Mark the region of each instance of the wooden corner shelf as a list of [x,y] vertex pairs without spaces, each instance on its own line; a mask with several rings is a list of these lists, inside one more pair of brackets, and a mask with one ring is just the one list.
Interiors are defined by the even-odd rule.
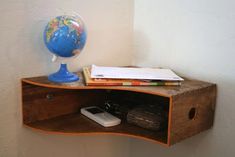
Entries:
[[[169,146],[210,128],[213,124],[216,96],[216,86],[215,84],[194,80],[185,80],[181,86],[150,86],[146,87],[134,86],[85,86],[82,74],[79,73],[81,79],[77,82],[65,84],[58,84],[49,82],[45,76],[39,77],[26,78],[22,79],[22,101],[23,123],[26,126],[35,130],[49,133],[53,133],[71,135],[96,134],[109,134],[129,136],[143,139],[153,141],[166,146]],[[131,100],[139,104],[149,103],[163,106],[168,116],[168,123],[166,129],[159,131],[154,131],[142,128],[128,123],[124,120],[121,124],[113,127],[105,128],[80,114],[80,108],[82,107],[95,105],[102,106],[107,97],[114,99],[124,100],[126,99]]]

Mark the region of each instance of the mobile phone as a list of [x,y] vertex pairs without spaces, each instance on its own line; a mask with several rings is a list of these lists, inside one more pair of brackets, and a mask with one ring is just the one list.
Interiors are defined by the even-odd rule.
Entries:
[[87,107],[81,108],[81,114],[85,115],[87,117],[92,120],[93,120],[99,124],[105,127],[109,127],[117,125],[121,123],[121,120],[118,118],[107,112],[96,106],[89,106],[91,107]]

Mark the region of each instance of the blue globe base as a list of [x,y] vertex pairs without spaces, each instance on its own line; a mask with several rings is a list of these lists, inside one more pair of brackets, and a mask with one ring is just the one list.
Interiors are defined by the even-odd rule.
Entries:
[[79,78],[76,74],[69,72],[67,68],[67,64],[61,64],[59,71],[58,71],[55,73],[48,76],[48,80],[54,82],[59,83],[63,83],[74,82],[79,80]]

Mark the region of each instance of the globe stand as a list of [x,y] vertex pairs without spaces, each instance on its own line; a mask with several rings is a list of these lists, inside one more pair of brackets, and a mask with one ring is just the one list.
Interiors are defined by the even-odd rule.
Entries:
[[60,69],[55,73],[48,76],[48,80],[53,81],[51,82],[63,83],[74,82],[79,80],[79,78],[76,74],[69,72],[67,68],[67,64],[61,64],[60,67]]

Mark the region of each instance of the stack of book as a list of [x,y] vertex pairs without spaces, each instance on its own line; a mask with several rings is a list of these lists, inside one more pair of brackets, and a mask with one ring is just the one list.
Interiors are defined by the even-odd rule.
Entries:
[[146,68],[120,67],[111,67],[97,66],[93,65],[90,67],[85,67],[83,68],[83,72],[85,80],[86,85],[89,86],[179,86],[184,79],[175,74],[174,72],[169,69]]

